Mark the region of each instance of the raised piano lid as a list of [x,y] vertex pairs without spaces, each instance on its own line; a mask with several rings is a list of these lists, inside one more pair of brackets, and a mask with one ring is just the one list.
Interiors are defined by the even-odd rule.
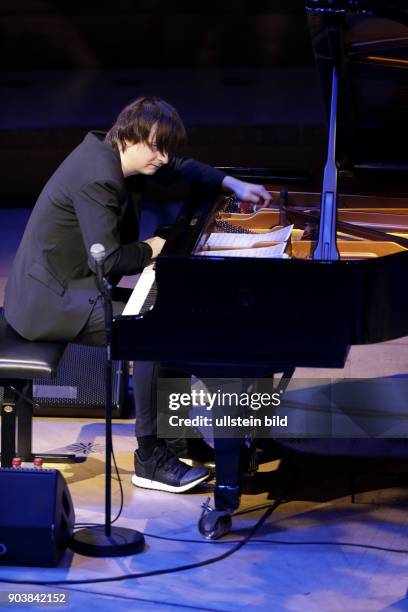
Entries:
[[340,92],[338,122],[337,161],[341,169],[351,169],[356,173],[365,171],[378,182],[386,180],[398,181],[398,173],[406,173],[408,168],[408,4],[405,0],[307,0],[308,19],[316,58],[319,68],[326,110],[329,110],[331,67],[335,64],[339,69],[339,88]]

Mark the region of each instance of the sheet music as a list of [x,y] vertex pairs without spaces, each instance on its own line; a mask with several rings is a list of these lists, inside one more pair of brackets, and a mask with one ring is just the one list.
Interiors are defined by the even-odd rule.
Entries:
[[290,236],[294,226],[290,225],[281,229],[269,232],[256,234],[224,233],[225,232],[214,233],[210,234],[205,246],[216,247],[235,247],[240,249],[251,248],[254,244],[262,242],[286,242]]
[[154,263],[144,268],[144,269],[121,315],[134,315],[139,314],[149,292],[155,280],[155,274]]
[[265,247],[261,247],[242,249],[230,249],[224,250],[218,249],[214,250],[202,251],[198,254],[207,257],[234,257],[279,258],[288,258],[288,255],[284,251],[286,247],[286,243],[281,243],[281,244]]

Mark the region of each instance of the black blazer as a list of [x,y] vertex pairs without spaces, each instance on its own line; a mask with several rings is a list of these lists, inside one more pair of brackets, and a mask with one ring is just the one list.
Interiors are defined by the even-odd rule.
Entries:
[[[140,198],[137,193],[129,191],[127,183],[141,186],[143,179],[124,182],[119,155],[105,140],[103,132],[89,132],[83,141],[62,163],[44,187],[34,207],[15,258],[5,292],[4,310],[6,319],[16,331],[29,340],[72,340],[85,325],[97,296],[94,263],[88,252],[93,243],[104,244],[107,255],[105,269],[108,275],[115,278],[136,273],[149,262],[152,252],[149,244],[138,242]],[[175,158],[157,172],[154,178],[165,183],[175,182],[197,183],[220,190],[224,174],[218,170],[190,159]]]

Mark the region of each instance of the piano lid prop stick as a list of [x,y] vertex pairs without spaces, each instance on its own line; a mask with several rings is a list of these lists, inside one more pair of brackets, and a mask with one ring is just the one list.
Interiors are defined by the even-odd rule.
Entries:
[[329,261],[339,260],[340,256],[337,246],[336,241],[337,199],[337,178],[336,155],[337,102],[338,88],[338,77],[336,67],[333,67],[332,80],[332,88],[329,131],[329,137],[327,159],[324,172],[322,191],[322,198],[320,210],[320,216],[319,233],[317,245],[313,253],[313,259],[317,259]]

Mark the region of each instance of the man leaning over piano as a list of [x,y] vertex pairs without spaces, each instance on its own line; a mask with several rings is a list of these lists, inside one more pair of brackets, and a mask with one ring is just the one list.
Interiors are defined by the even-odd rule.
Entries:
[[[225,175],[221,171],[191,159],[183,159],[175,156],[185,139],[185,128],[175,109],[160,98],[141,97],[122,110],[112,128],[106,133],[98,131],[89,132],[79,146],[66,158],[47,182],[34,207],[20,244],[6,288],[4,309],[7,321],[20,335],[29,340],[58,340],[103,346],[105,341],[103,309],[95,283],[95,265],[89,251],[94,243],[103,243],[106,252],[105,271],[112,282],[116,284],[122,275],[135,275],[161,252],[165,240],[156,236],[138,243],[140,193],[146,176],[162,177],[165,172],[167,182],[179,181],[217,190],[225,189],[234,192],[240,200],[267,205],[271,197],[263,186],[246,183]],[[189,467],[178,459],[174,450],[177,446],[156,437],[156,399],[151,391],[152,378],[148,375],[136,385],[136,417],[138,449],[135,454],[135,473],[132,480],[137,486],[182,493],[208,478],[208,469]],[[125,305],[121,302],[113,302],[114,315],[120,313]]]

